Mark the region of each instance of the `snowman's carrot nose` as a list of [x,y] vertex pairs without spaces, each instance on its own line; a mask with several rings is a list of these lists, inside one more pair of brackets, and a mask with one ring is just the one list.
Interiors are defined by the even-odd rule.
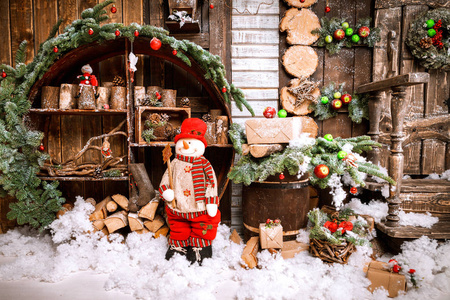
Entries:
[[189,149],[189,144],[185,141],[183,141],[184,150],[185,149]]

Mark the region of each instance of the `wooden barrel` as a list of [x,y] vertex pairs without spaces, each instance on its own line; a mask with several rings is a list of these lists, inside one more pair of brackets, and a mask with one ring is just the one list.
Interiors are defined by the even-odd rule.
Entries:
[[285,177],[282,181],[276,176],[272,176],[263,182],[255,182],[248,186],[243,186],[243,211],[244,233],[245,240],[248,240],[251,236],[255,236],[259,235],[259,223],[265,223],[267,219],[280,219],[283,227],[284,236],[284,240],[291,240],[295,238],[301,228],[305,228],[308,221],[307,214],[311,207],[311,203],[308,176],[304,176],[299,179],[295,176],[291,176],[284,173]]

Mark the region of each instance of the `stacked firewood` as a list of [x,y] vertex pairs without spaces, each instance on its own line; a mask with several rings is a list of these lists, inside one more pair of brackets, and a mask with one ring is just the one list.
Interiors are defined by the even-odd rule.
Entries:
[[156,238],[162,235],[166,236],[168,234],[169,228],[166,224],[165,220],[161,215],[157,214],[157,209],[160,201],[155,200],[151,201],[141,208],[136,212],[131,212],[129,208],[129,200],[124,196],[120,194],[114,194],[116,195],[106,197],[104,200],[95,205],[95,210],[90,216],[90,222],[91,220],[96,231],[101,231],[106,235],[120,231],[122,233],[127,230],[141,234],[152,232]]

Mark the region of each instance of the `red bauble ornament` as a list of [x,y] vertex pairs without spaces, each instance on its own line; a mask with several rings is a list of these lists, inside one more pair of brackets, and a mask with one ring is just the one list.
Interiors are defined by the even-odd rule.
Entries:
[[1,76],[2,78],[6,78],[7,77],[7,73],[4,71],[2,71]]
[[209,5],[210,9],[213,9],[215,7],[213,6],[215,5],[211,4]]
[[176,49],[175,48],[172,52],[173,55],[177,55],[177,53],[178,53]]
[[137,30],[135,30],[134,35],[136,37],[140,36],[139,35],[139,31]]
[[53,51],[55,53],[59,52],[58,51],[58,50],[57,46],[54,46]]
[[154,37],[154,39],[153,37],[150,43],[150,47],[154,50],[156,51],[160,49],[162,45],[162,43],[158,38]]
[[327,177],[329,173],[329,169],[326,165],[322,164],[318,165],[317,165],[314,170],[314,174],[319,178],[322,179]]
[[275,108],[271,107],[267,107],[264,111],[263,113],[264,117],[269,118],[274,118],[275,114],[276,116],[276,112]]
[[159,92],[155,92],[155,95],[158,100],[162,99],[161,98],[161,96]]
[[328,6],[326,6],[325,9],[325,13],[329,13],[331,10],[332,9]]
[[44,149],[45,149],[43,144],[42,144],[38,147],[39,151],[44,151]]
[[300,0],[301,3],[304,3],[306,1],[304,0]]
[[111,8],[111,13],[115,14],[117,11],[117,9],[114,4]]
[[89,36],[90,35],[93,35],[94,33],[94,31],[91,27],[88,31]]
[[351,187],[350,192],[352,194],[356,194],[358,191],[356,187]]
[[226,87],[224,86],[222,89],[222,93],[226,93],[227,91]]
[[115,36],[120,36],[121,32],[117,29],[115,32]]
[[282,173],[280,173],[279,178],[280,180],[284,180],[285,179],[285,175]]

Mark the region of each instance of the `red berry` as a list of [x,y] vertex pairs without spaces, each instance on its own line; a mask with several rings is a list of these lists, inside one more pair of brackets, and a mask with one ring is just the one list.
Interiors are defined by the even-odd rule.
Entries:
[[399,272],[401,269],[402,268],[398,265],[394,265],[393,268],[393,272],[398,273],[399,273]]
[[159,39],[155,37],[153,38],[152,39],[150,43],[150,47],[154,50],[156,51],[160,49],[162,45],[161,39],[160,41]]
[[176,49],[175,48],[172,52],[173,55],[177,55],[177,53],[178,53]]
[[58,51],[58,50],[57,46],[54,46],[53,51],[55,53],[59,52]]
[[139,31],[137,30],[135,30],[134,35],[136,37],[140,36],[139,35]]
[[93,35],[94,33],[94,31],[91,27],[88,31],[89,36],[90,35]]
[[162,99],[161,98],[161,96],[159,92],[155,92],[155,95],[158,100]]
[[266,222],[268,225],[272,220],[271,219],[267,219]]
[[115,36],[120,36],[120,34],[121,34],[119,30],[117,29],[115,32]]
[[351,195],[352,194],[356,194],[358,191],[356,187],[352,187],[350,190]]
[[408,272],[408,273],[413,274],[416,272],[415,269],[410,269]]
[[274,223],[275,222],[276,223],[280,223],[281,221],[279,219],[275,219]]
[[215,7],[213,6],[215,5],[211,4],[209,5],[210,9],[213,9]]
[[280,180],[284,180],[285,179],[285,175],[282,173],[280,173],[279,178]]
[[399,263],[394,259],[390,259],[388,262],[396,265],[397,264]]
[[114,4],[111,8],[111,12],[114,13],[118,12],[117,11],[117,9]]
[[264,111],[263,113],[264,117],[269,118],[274,118],[275,114],[276,116],[276,112],[275,108],[271,107],[267,107]]
[[322,179],[327,177],[329,173],[329,169],[326,165],[322,164],[318,165],[317,165],[314,170],[314,174],[319,178]]
[[43,145],[42,144],[38,147],[39,151],[44,151],[44,149],[45,149]]
[[6,78],[7,76],[6,72],[2,71],[1,76],[3,77],[1,78]]
[[224,86],[222,89],[222,93],[226,93],[227,91],[226,87]]
[[326,6],[325,9],[325,13],[329,13],[331,10],[332,9],[328,6]]

